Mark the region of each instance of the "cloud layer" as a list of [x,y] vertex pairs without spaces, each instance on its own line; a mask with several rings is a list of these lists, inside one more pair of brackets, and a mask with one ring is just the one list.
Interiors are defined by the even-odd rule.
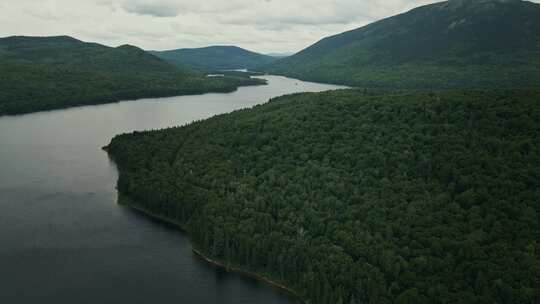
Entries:
[[219,44],[236,45],[261,52],[281,52],[298,51],[324,37],[359,27],[382,18],[406,11],[417,6],[437,2],[432,0],[293,0],[122,0],[3,0],[0,4],[0,36],[21,35],[71,35],[83,40],[98,42],[113,46],[129,43],[148,49],[169,49],[185,47],[196,47]]

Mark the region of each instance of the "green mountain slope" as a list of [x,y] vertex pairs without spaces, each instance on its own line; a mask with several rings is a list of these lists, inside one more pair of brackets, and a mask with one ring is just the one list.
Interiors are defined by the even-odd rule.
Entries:
[[451,0],[417,8],[406,13],[382,20],[361,28],[324,39],[295,55],[276,62],[268,67],[268,71],[306,79],[366,87],[401,88],[418,88],[423,89],[473,87],[534,87],[540,83],[540,4],[517,0]]
[[235,90],[239,85],[260,84],[261,81],[235,77],[208,78],[185,67],[176,66],[158,58],[136,47],[127,45],[113,48],[93,43],[86,43],[67,36],[51,37],[15,37],[0,38],[0,115],[26,113],[82,105],[104,103],[127,99],[168,96],[209,92],[225,92]]
[[439,93],[367,94],[351,90],[280,97],[267,104],[174,129],[117,136],[107,148],[119,166],[118,190],[128,197],[127,204],[182,224],[190,234],[196,248],[213,259],[267,276],[296,290],[308,303],[321,304],[352,303],[537,303],[540,299],[540,261],[538,253],[540,234],[540,112],[540,91],[463,91]]
[[[98,71],[130,73],[134,72],[149,73],[178,73],[180,69],[134,46],[126,45],[115,48],[109,47],[95,43],[86,43],[70,37],[65,36],[53,37],[33,37],[15,36],[0,39],[0,48],[3,52],[2,59],[9,60],[22,60],[33,63],[42,64],[66,65],[94,71]],[[183,69],[188,72],[187,68]]]
[[249,51],[238,47],[230,46],[211,46],[211,47],[187,49],[182,49],[166,51],[153,51],[152,54],[169,61],[184,65],[188,65],[196,68],[208,70],[246,69],[251,69],[268,64],[276,60],[277,58]]

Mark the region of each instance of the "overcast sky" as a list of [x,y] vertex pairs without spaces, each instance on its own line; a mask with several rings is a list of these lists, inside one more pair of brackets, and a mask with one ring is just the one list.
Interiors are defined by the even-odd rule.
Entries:
[[97,42],[112,46],[131,44],[147,49],[157,50],[214,45],[236,45],[263,53],[298,51],[326,36],[356,28],[377,20],[405,11],[420,5],[437,2],[428,0],[115,0],[0,0],[0,36],[23,35],[45,36],[52,35],[70,35],[82,40]]

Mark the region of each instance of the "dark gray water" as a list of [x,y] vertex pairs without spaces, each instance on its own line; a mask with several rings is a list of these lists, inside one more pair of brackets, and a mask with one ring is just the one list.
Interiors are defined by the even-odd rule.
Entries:
[[262,283],[234,274],[226,273],[202,262],[192,254],[189,240],[178,231],[118,205],[115,187],[117,176],[116,168],[101,149],[114,135],[131,131],[170,127],[265,102],[272,97],[300,91],[318,91],[339,88],[335,86],[303,82],[282,77],[268,76],[269,86],[239,88],[237,92],[226,94],[212,94],[134,101],[0,118],[0,303],[116,303],[294,303],[290,297]]

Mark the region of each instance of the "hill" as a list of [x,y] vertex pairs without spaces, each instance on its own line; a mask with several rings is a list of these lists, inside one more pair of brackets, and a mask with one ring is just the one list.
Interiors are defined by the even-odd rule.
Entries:
[[361,28],[323,39],[295,55],[276,62],[267,67],[267,71],[310,80],[351,85],[361,87],[432,89],[436,88],[493,87],[536,87],[540,81],[540,4],[517,0],[451,0],[417,8],[405,13],[376,22]]
[[86,43],[68,36],[48,37],[33,37],[15,36],[0,39],[0,111],[0,115],[26,113],[82,105],[112,102],[120,100],[213,92],[223,92],[235,90],[239,85],[260,84],[260,81],[237,77],[209,78],[188,68],[176,66],[158,58],[136,47],[128,45],[113,48],[94,43]]
[[353,303],[536,303],[540,300],[540,262],[538,252],[540,233],[540,140],[540,91],[452,91],[441,93],[404,93],[374,94],[351,90],[311,94],[299,94],[277,98],[267,104],[174,129],[128,134],[114,138],[107,149],[119,166],[118,187],[125,203],[148,213],[177,222],[187,230],[197,249],[214,260],[263,275],[292,288],[310,304]]
[[276,58],[246,50],[235,46],[209,46],[211,47],[172,50],[166,51],[154,51],[151,53],[163,59],[179,64],[191,66],[200,69],[211,70],[251,69],[268,64],[276,60]]
[[88,70],[114,72],[177,73],[178,69],[164,61],[134,46],[126,45],[115,48],[109,47],[95,43],[86,43],[71,37],[64,36],[54,37],[34,37],[14,36],[0,39],[0,47],[3,51],[2,59],[7,60],[23,60],[32,63],[40,64],[63,65],[68,65]]

